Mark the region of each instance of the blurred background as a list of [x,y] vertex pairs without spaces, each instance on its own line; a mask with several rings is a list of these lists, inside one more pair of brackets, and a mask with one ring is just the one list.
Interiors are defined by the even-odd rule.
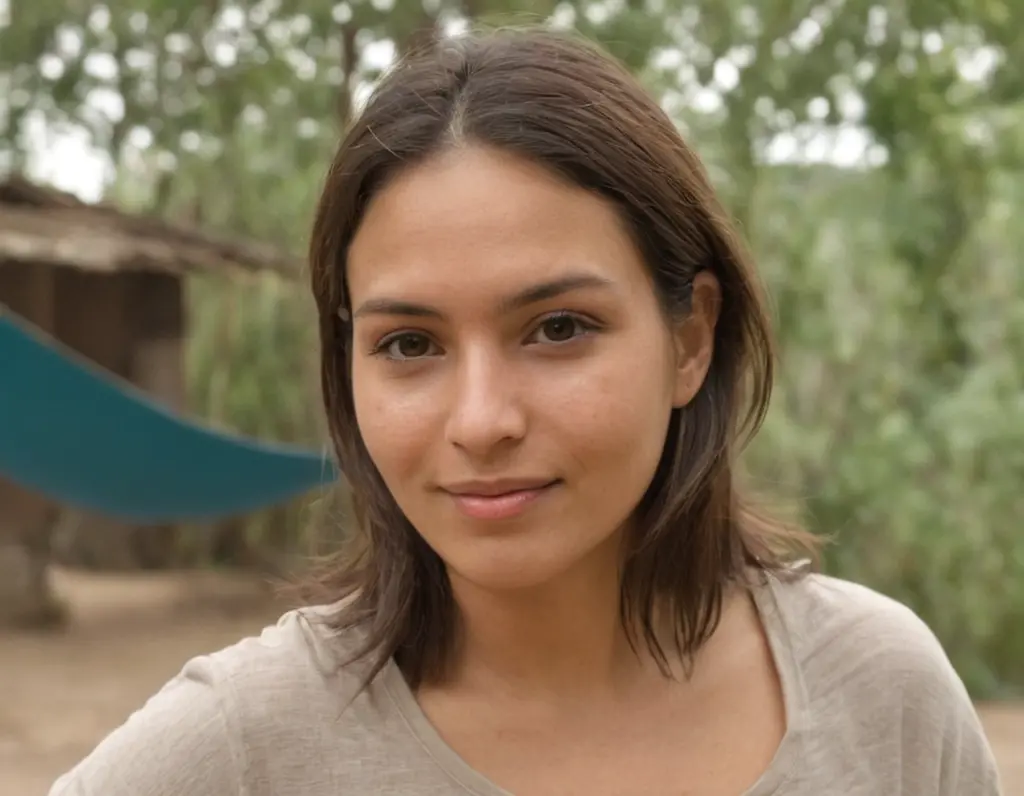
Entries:
[[[395,56],[432,37],[456,34],[470,24],[537,23],[577,29],[608,47],[648,85],[704,160],[759,261],[772,295],[782,358],[773,409],[746,461],[752,481],[810,528],[829,537],[826,571],[872,586],[912,606],[934,629],[979,705],[1006,774],[1008,794],[1024,794],[1024,496],[1024,4],[1014,0],[563,0],[238,0],[0,0],[0,301],[79,354],[200,423],[259,439],[322,449],[314,316],[302,258],[315,200],[339,132]],[[285,505],[203,524],[135,526],[55,504],[0,480],[0,677],[16,686],[0,699],[0,794],[39,793],[192,656],[232,642],[276,617],[279,606],[265,582],[300,571],[304,556],[345,532],[344,495],[319,489]]]

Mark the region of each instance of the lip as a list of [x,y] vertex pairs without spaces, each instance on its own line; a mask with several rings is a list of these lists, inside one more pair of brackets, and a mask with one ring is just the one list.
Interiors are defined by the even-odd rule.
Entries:
[[479,520],[496,520],[509,519],[520,515],[561,482],[556,479],[503,479],[492,481],[472,481],[449,485],[442,488],[453,500],[458,510],[468,517]]
[[558,480],[551,478],[508,478],[488,481],[479,480],[458,482],[442,486],[443,491],[456,496],[485,497],[496,497],[505,495],[512,492],[538,490],[552,485]]

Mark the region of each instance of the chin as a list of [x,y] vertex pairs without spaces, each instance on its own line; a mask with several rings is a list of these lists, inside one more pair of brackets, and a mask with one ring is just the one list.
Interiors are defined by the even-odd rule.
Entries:
[[495,593],[506,592],[520,592],[536,590],[557,581],[560,572],[557,568],[540,566],[515,568],[497,564],[493,566],[481,565],[461,566],[448,565],[449,575],[470,584],[476,589]]
[[588,559],[593,549],[590,545],[577,549],[552,545],[550,536],[544,539],[533,540],[511,537],[467,540],[438,551],[452,576],[472,584],[476,588],[494,592],[532,590],[554,583]]

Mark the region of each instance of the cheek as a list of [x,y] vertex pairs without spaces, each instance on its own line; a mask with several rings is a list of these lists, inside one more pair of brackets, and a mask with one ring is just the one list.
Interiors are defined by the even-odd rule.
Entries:
[[358,428],[371,459],[392,491],[410,473],[415,470],[428,444],[426,433],[428,408],[420,392],[403,389],[396,384],[379,378],[356,364],[353,368],[352,378],[353,400]]
[[[583,472],[595,473],[606,468],[617,477],[633,477],[632,467],[652,471],[661,455],[673,402],[674,374],[668,353],[658,346],[646,346],[646,355],[636,356],[637,347],[624,342],[617,349],[595,359],[574,378],[558,385],[559,395],[551,395],[543,403],[549,426],[560,429],[561,442]],[[637,472],[635,477],[644,478],[644,473]]]

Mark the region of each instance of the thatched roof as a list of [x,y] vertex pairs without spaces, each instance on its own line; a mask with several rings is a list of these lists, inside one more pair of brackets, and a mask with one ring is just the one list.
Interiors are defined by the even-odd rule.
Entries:
[[300,263],[269,246],[247,241],[231,240],[148,217],[127,214],[109,205],[85,203],[72,195],[31,183],[19,176],[0,182],[0,260],[68,266],[89,271],[151,270],[177,274],[228,269],[255,271],[269,270],[288,277],[297,277],[301,270]]

